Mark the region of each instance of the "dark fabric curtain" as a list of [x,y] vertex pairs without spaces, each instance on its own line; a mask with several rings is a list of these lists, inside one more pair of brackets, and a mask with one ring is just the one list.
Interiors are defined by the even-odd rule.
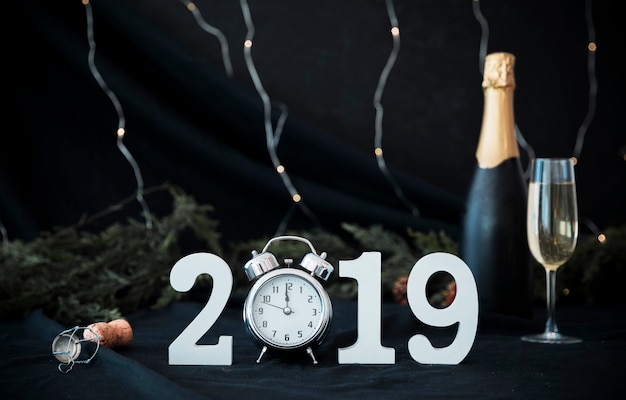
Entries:
[[[170,182],[215,208],[214,215],[225,238],[234,240],[273,235],[285,220],[287,229],[325,228],[338,231],[341,223],[380,224],[391,230],[443,231],[457,239],[466,189],[472,173],[482,107],[478,54],[481,32],[470,3],[449,8],[440,2],[396,2],[397,13],[405,30],[398,64],[391,73],[385,95],[385,146],[389,171],[404,194],[421,212],[414,217],[381,172],[373,155],[374,110],[372,102],[375,86],[392,46],[384,2],[324,2],[299,13],[279,2],[249,4],[258,25],[255,58],[268,94],[273,95],[273,124],[277,122],[282,101],[290,111],[276,151],[307,208],[295,206],[269,158],[263,119],[263,104],[251,81],[240,50],[246,30],[238,1],[197,3],[205,18],[223,30],[230,41],[235,76],[227,76],[216,39],[200,29],[181,1],[93,1],[95,63],[103,79],[122,104],[126,125],[125,145],[136,160],[147,188]],[[11,238],[33,239],[43,230],[74,223],[132,195],[137,186],[133,170],[116,145],[117,112],[109,99],[89,70],[86,11],[81,1],[30,1],[7,4],[5,44],[5,126],[0,154],[0,219]],[[535,145],[538,155],[569,155],[587,103],[586,52],[580,46],[586,39],[584,1],[568,7],[483,1],[481,5],[491,25],[489,51],[510,50],[518,54],[517,110],[528,141]],[[608,184],[602,169],[622,179],[626,172],[618,153],[620,139],[609,113],[615,105],[608,94],[587,137],[584,159],[579,171],[581,211],[601,226],[619,223],[624,217],[617,204],[624,199],[624,188]],[[623,76],[612,72],[608,51],[599,55],[600,70],[617,80],[601,82],[607,92],[623,89]],[[291,52],[301,38],[288,34],[297,27],[324,40],[303,53]],[[553,72],[560,62],[570,63],[550,91],[538,68]],[[168,212],[168,199],[147,196],[147,204],[155,214]],[[112,219],[141,218],[139,205],[133,202]],[[619,30],[610,24],[598,24],[598,34],[607,42]],[[329,64],[341,77],[320,75],[319,69]],[[520,20],[538,28],[518,32]],[[598,208],[597,196],[616,202]],[[313,89],[318,97],[299,99]],[[535,39],[543,41],[543,46],[531,48]],[[350,49],[350,53],[336,54],[337,49]],[[382,31],[374,35],[370,23]],[[323,48],[340,42],[344,47]]]
[[[335,231],[341,223],[383,224],[390,229],[442,230],[455,237],[462,208],[462,199],[401,171],[389,168],[407,197],[419,205],[421,215],[415,218],[394,194],[392,186],[385,180],[372,155],[361,152],[332,134],[295,116],[288,116],[277,151],[309,212],[291,203],[289,193],[271,164],[266,144],[262,102],[257,92],[227,76],[221,67],[200,62],[142,17],[130,2],[94,2],[95,61],[100,74],[123,106],[127,132],[124,142],[138,163],[146,188],[168,181],[181,187],[201,202],[213,205],[220,229],[227,238],[242,239],[273,234],[285,217],[288,229],[324,228]],[[42,229],[77,222],[82,215],[94,213],[134,193],[136,182],[131,167],[116,146],[117,113],[89,71],[86,14],[81,2],[22,2],[17,12],[24,18],[10,41],[18,57],[8,64],[15,67],[10,76],[16,89],[8,110],[19,122],[16,133],[6,133],[5,155],[2,182],[2,219],[10,235],[31,239]],[[156,213],[162,205],[148,196],[147,203]],[[127,214],[138,219],[138,205],[130,206]],[[273,121],[275,126],[279,110],[274,106]]]

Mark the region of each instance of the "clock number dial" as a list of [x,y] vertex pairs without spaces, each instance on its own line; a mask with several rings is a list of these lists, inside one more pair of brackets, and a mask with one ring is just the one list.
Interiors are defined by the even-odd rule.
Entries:
[[309,345],[317,344],[323,340],[329,324],[332,313],[332,306],[321,285],[302,271],[294,269],[283,269],[269,272],[262,276],[252,288],[244,306],[244,319],[251,334],[263,344],[275,349],[287,350],[304,348]]

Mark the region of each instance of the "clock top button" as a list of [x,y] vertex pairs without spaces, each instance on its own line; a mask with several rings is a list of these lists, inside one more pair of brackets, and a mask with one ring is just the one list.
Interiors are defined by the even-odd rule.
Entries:
[[253,249],[252,254],[253,258],[246,263],[243,268],[246,275],[250,281],[263,274],[279,266],[279,264],[276,258],[272,253],[266,252],[259,254]]
[[326,281],[330,278],[334,270],[334,268],[329,262],[325,260],[326,256],[326,252],[322,252],[319,256],[313,253],[309,253],[305,255],[300,264],[304,268],[311,272],[315,276]]

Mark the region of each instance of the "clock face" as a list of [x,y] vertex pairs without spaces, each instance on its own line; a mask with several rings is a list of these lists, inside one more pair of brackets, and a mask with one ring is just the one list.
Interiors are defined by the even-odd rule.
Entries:
[[244,320],[251,333],[264,344],[276,349],[288,350],[301,348],[311,344],[319,344],[324,338],[328,330],[332,314],[332,307],[328,296],[320,283],[301,270],[286,268],[271,271],[263,275],[252,288],[244,306]]

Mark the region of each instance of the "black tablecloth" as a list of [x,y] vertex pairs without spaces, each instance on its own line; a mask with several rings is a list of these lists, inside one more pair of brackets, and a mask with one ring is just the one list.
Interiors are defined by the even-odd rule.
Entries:
[[309,357],[280,358],[266,354],[260,364],[255,363],[260,351],[249,338],[242,323],[242,299],[233,299],[200,343],[211,343],[220,335],[233,336],[233,364],[225,366],[184,366],[168,364],[168,346],[204,307],[202,302],[182,302],[157,310],[142,310],[126,317],[134,329],[133,343],[125,347],[113,349],[102,347],[89,364],[76,364],[68,374],[61,373],[57,368],[59,361],[52,355],[51,344],[58,333],[71,327],[61,326],[38,311],[24,319],[1,322],[0,394],[5,398],[70,399],[115,398],[248,399],[309,399],[332,398],[350,399],[415,398],[595,398],[622,393],[626,385],[626,369],[623,362],[626,355],[626,311],[583,307],[563,307],[557,311],[561,332],[582,337],[583,343],[568,345],[547,345],[522,342],[519,335],[542,330],[546,311],[538,309],[533,320],[481,314],[478,333],[469,355],[460,365],[422,365],[412,359],[407,348],[408,338],[417,333],[424,333],[443,344],[454,334],[450,329],[426,327],[414,317],[409,307],[391,303],[382,303],[382,345],[395,348],[396,363],[388,365],[338,364],[337,349],[351,345],[356,339],[356,302],[333,300],[335,318],[328,338],[315,353],[320,364],[314,365]]

